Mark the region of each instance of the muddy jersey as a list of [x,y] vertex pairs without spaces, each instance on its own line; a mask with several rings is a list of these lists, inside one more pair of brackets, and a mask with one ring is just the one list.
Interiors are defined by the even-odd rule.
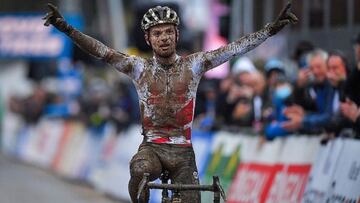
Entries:
[[139,101],[143,131],[146,141],[154,143],[162,143],[182,145],[186,146],[191,144],[191,131],[194,114],[196,91],[200,80],[202,76],[206,71],[223,63],[234,57],[245,53],[252,49],[267,39],[270,35],[268,26],[259,31],[243,37],[225,46],[215,50],[206,52],[199,52],[188,56],[182,57],[177,56],[174,64],[170,65],[163,65],[158,63],[155,58],[145,59],[135,56],[130,56],[116,51],[106,46],[100,42],[74,29],[69,35],[79,47],[96,57],[103,59],[118,70],[131,78],[135,85],[139,97]]

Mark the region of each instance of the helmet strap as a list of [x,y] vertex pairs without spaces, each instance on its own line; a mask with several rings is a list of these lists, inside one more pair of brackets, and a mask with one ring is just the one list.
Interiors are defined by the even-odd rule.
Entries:
[[151,43],[149,39],[149,30],[146,30],[144,36],[146,42],[151,48]]
[[178,43],[179,39],[179,30],[177,26],[175,26],[176,32],[176,43]]

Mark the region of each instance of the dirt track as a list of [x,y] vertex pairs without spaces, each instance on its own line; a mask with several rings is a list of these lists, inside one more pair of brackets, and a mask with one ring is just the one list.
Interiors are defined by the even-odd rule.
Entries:
[[0,153],[0,202],[3,203],[75,203],[125,203],[127,202],[115,201],[97,192],[88,186],[81,184],[75,184],[64,180],[45,170],[21,163],[18,161],[13,160],[6,157]]

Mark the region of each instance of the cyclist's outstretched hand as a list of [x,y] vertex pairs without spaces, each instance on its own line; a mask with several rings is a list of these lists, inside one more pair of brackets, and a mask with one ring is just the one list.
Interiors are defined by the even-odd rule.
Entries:
[[42,18],[45,22],[44,24],[45,26],[49,26],[51,24],[59,30],[59,31],[64,32],[64,33],[69,35],[73,29],[72,26],[67,23],[64,18],[61,14],[57,8],[57,7],[50,3],[48,3],[47,6],[48,6],[50,11]]
[[279,15],[274,22],[269,25],[270,27],[270,34],[273,35],[274,35],[284,28],[286,25],[291,24],[295,24],[298,22],[298,18],[290,11],[292,2],[292,0],[289,0],[289,1],[285,7],[282,10]]
[[47,5],[50,11],[41,19],[45,20],[44,24],[45,26],[49,26],[51,24],[57,28],[59,28],[58,27],[60,23],[61,22],[65,21],[64,18],[59,11],[57,7],[50,3],[47,4]]

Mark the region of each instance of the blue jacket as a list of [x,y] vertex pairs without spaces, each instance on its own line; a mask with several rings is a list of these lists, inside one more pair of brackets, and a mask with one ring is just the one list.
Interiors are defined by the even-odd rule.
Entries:
[[274,110],[272,114],[272,122],[265,126],[264,133],[266,138],[270,140],[274,139],[275,137],[282,136],[280,137],[285,136],[291,133],[291,132],[285,129],[281,126],[283,122],[288,120],[284,114],[283,113],[284,108],[286,108],[285,101],[285,100],[276,99],[274,96],[272,100],[272,105],[274,108]]
[[326,125],[331,119],[332,113],[332,105],[334,94],[334,90],[333,88],[328,81],[327,81],[322,84],[316,85],[312,87],[315,93],[315,103],[318,111],[306,113],[302,123],[303,125],[303,129],[306,130],[310,130],[312,131],[316,129],[319,130],[323,129]]

